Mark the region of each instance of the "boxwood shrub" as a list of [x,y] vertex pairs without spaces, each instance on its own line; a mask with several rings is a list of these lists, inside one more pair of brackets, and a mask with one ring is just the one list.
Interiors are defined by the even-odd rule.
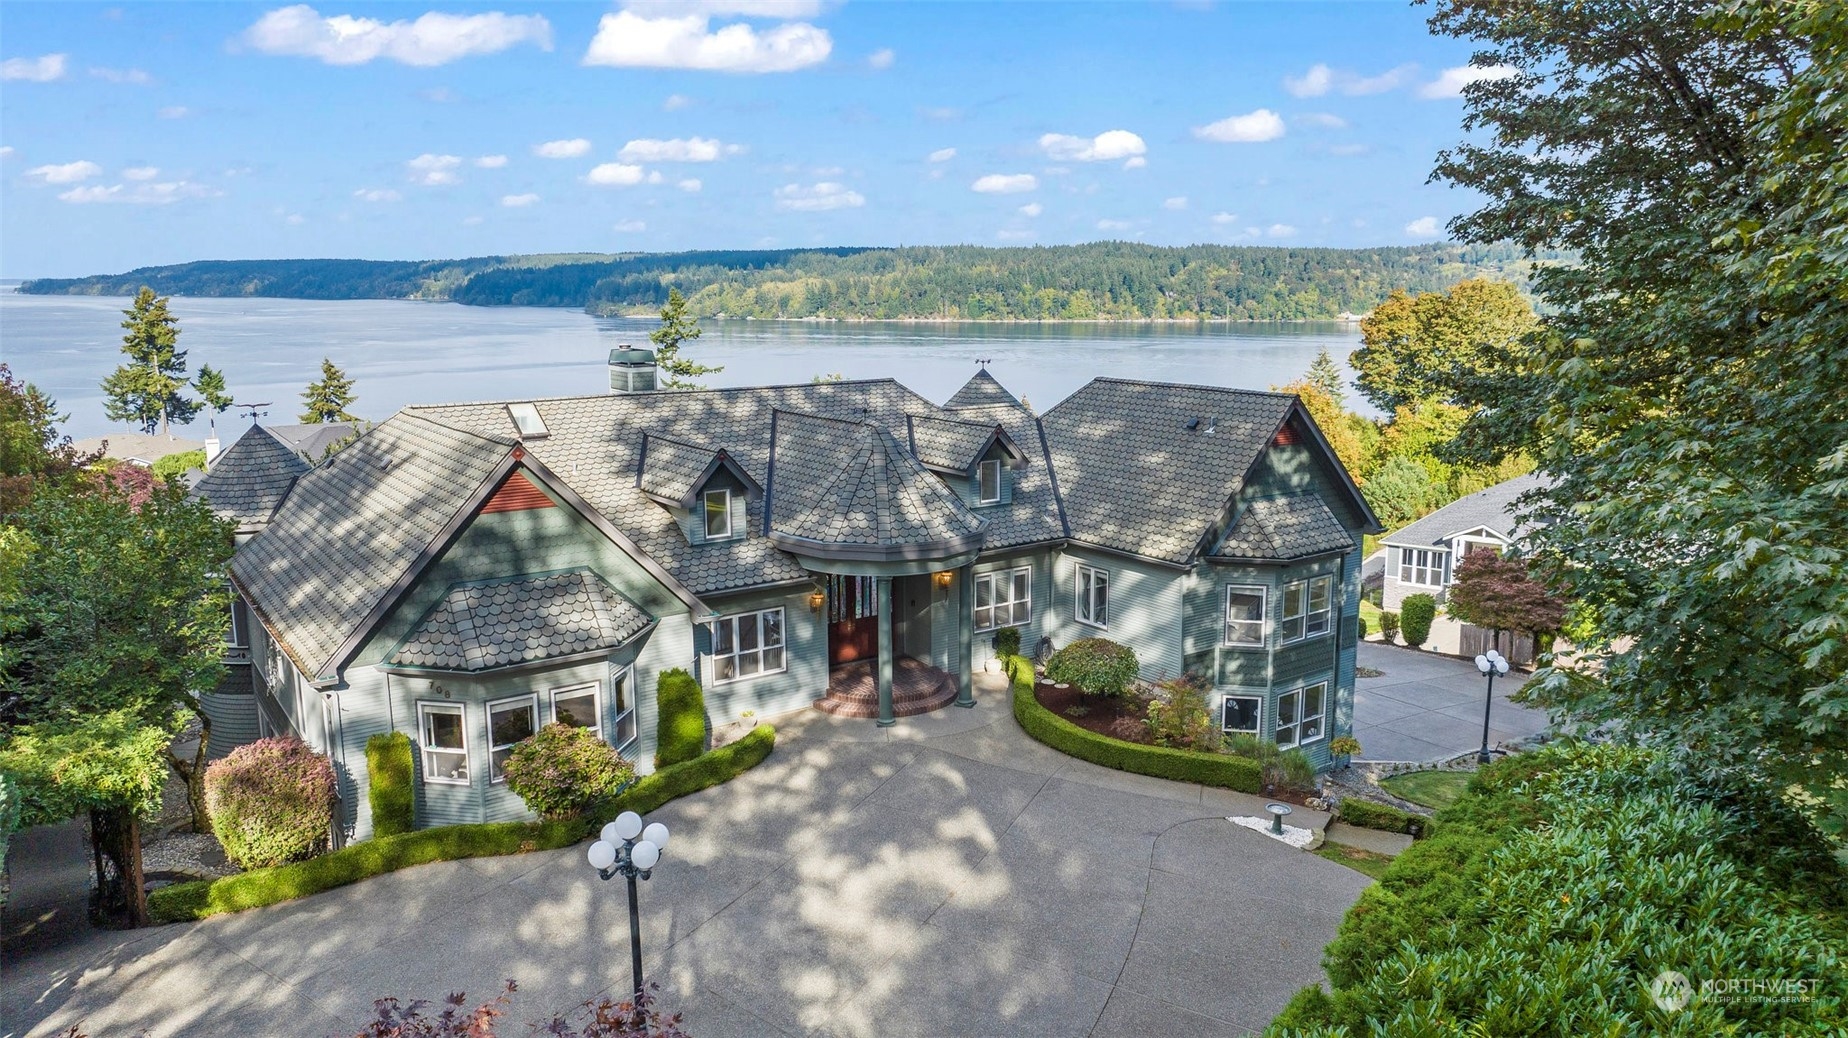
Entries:
[[1013,706],[1016,719],[1031,737],[1061,752],[1100,765],[1127,772],[1254,793],[1261,789],[1259,765],[1254,761],[1230,755],[1142,745],[1109,738],[1078,726],[1044,708],[1033,695],[1033,669],[1025,659],[1015,658],[1008,663],[1013,683]]
[[372,820],[372,832],[375,837],[400,835],[414,830],[415,768],[411,742],[405,733],[394,731],[374,735],[367,740],[368,794]]
[[230,860],[242,868],[262,868],[307,858],[325,847],[331,828],[331,811],[336,795],[335,776],[330,762],[293,735],[263,739],[241,746],[208,767],[204,779],[206,805],[214,831]]
[[1401,605],[1401,629],[1406,646],[1420,648],[1429,637],[1436,612],[1436,599],[1429,594],[1414,594],[1406,598]]
[[1350,825],[1389,832],[1404,833],[1413,833],[1422,829],[1423,817],[1395,807],[1370,801],[1357,797],[1347,797],[1340,800],[1339,814],[1340,820]]
[[657,743],[655,762],[656,768],[663,768],[693,760],[706,750],[707,735],[703,692],[697,681],[684,669],[676,668],[660,673],[657,683]]

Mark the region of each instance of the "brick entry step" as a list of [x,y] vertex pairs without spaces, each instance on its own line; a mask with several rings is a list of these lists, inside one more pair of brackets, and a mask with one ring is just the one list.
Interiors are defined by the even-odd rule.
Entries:
[[[893,681],[893,704],[895,716],[910,716],[934,711],[953,703],[957,693],[957,681],[951,674],[909,657],[901,657],[895,663]],[[877,686],[873,661],[860,661],[836,667],[830,673],[828,695],[813,702],[816,708],[835,716],[872,719],[878,717]]]

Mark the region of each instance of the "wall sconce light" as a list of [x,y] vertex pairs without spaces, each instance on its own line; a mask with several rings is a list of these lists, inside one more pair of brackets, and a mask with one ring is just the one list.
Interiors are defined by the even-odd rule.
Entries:
[[952,580],[952,575],[950,571],[942,571],[934,574],[936,586],[941,589],[947,589],[951,586]]
[[813,613],[819,614],[825,603],[825,596],[822,591],[817,590],[808,595],[808,603],[810,608]]

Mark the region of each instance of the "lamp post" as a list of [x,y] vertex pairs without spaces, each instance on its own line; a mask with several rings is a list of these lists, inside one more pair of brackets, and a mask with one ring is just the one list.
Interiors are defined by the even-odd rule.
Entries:
[[1493,694],[1493,683],[1496,676],[1507,674],[1509,669],[1508,661],[1492,648],[1474,658],[1478,671],[1487,676],[1487,692],[1485,696],[1485,706],[1482,742],[1479,754],[1479,764],[1486,765],[1490,763],[1490,756],[1488,743],[1489,735],[1490,712]]
[[643,994],[643,980],[639,925],[637,879],[648,880],[669,838],[667,826],[657,822],[644,826],[643,819],[635,812],[625,811],[602,829],[599,840],[593,843],[588,850],[588,861],[605,882],[619,874],[627,879],[633,986],[637,1007]]

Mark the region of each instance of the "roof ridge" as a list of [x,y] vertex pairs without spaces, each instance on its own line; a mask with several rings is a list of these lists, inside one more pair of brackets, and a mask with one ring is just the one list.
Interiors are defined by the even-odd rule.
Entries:
[[508,447],[519,445],[521,441],[517,439],[502,437],[454,425],[425,413],[420,405],[403,409],[373,428],[383,428],[393,420],[401,416],[414,418],[440,429],[484,442],[498,444]]
[[1100,382],[1147,386],[1159,388],[1169,388],[1283,398],[1294,398],[1296,394],[1270,390],[1256,390],[1232,387],[1226,387],[1195,383],[1182,383],[1153,380],[1124,378],[1108,376],[1094,376],[1089,384]]
[[889,384],[910,390],[895,378],[887,376],[878,378],[848,379],[826,383],[776,383],[760,385],[713,387],[699,387],[687,389],[659,389],[628,394],[598,393],[574,394],[543,397],[508,397],[480,400],[463,400],[424,404],[408,405],[400,410],[423,409],[443,409],[488,406],[519,402],[539,404],[567,401],[608,401],[614,404],[633,399],[672,395],[735,393],[779,389],[809,389],[825,386],[866,385]]

